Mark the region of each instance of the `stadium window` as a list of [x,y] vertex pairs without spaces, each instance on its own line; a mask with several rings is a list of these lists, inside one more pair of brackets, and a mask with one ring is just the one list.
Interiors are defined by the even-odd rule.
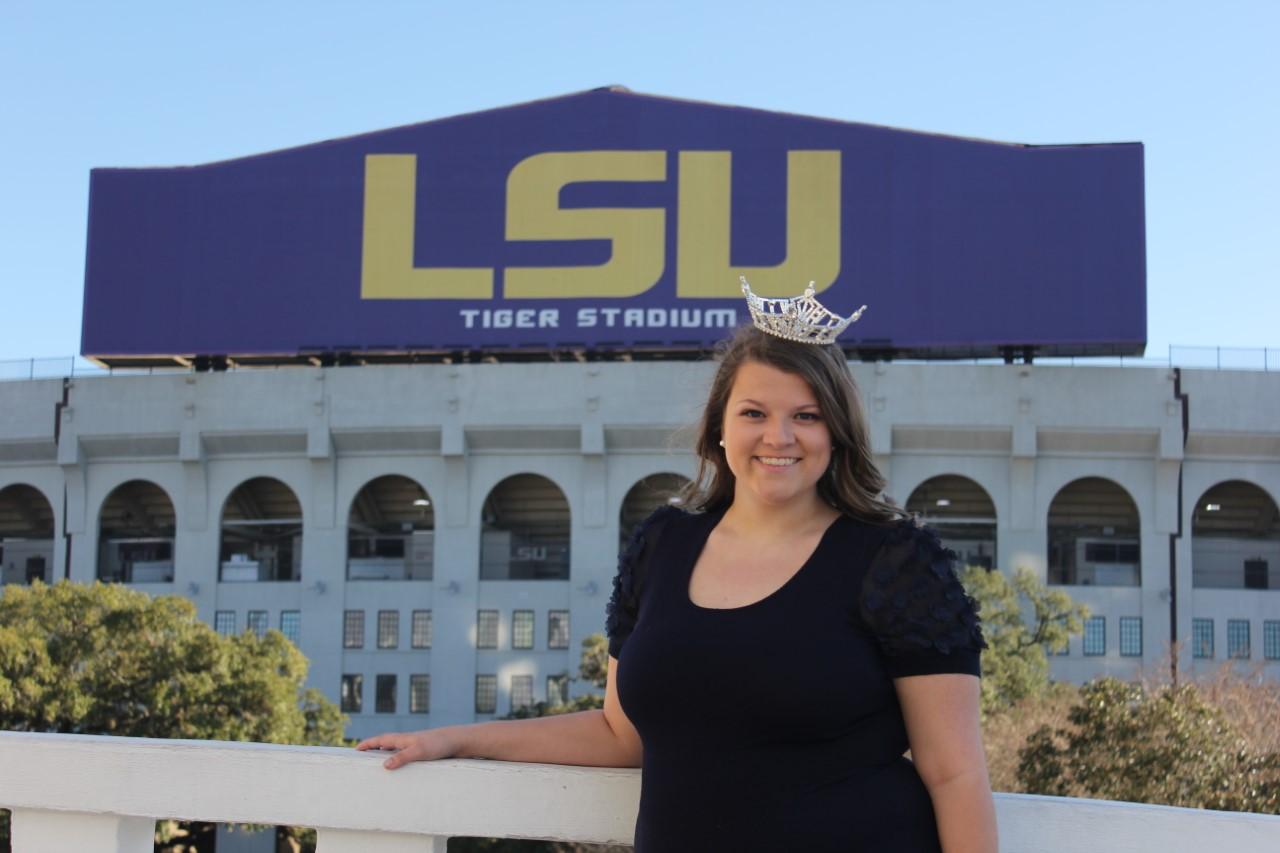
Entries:
[[476,713],[483,714],[492,714],[496,712],[497,675],[476,675],[475,703]]
[[262,610],[249,610],[247,617],[247,629],[255,634],[259,638],[263,637],[269,628],[269,615],[268,611]]
[[[1049,504],[1047,539],[1048,553],[1047,580],[1050,585],[1141,586],[1140,520],[1137,507],[1129,493],[1112,481],[1090,475],[1076,480],[1062,487]],[[1091,509],[1086,513],[1081,509],[1086,506]]]
[[419,483],[405,476],[392,474],[378,477],[365,484],[351,504],[347,532],[347,579],[365,581],[431,580],[433,575],[435,527],[434,508],[429,496]]
[[[257,477],[240,484],[223,504],[221,527],[219,582],[300,581],[302,566],[301,542],[303,526],[302,510],[296,495],[288,485],[269,477]],[[271,507],[270,520],[257,517],[257,508]]]
[[[101,507],[99,521],[97,578],[109,582],[142,583],[173,582],[174,575],[175,511],[167,494],[157,484],[142,480],[130,480],[114,489]],[[22,502],[28,505],[18,516],[26,521],[27,533],[34,533],[42,524],[37,502],[44,503],[44,498],[33,495]],[[43,580],[48,578],[44,557],[36,557],[36,563],[27,563],[22,575]],[[0,537],[17,534],[6,519],[6,530]],[[8,575],[17,568],[10,564]],[[17,498],[20,493],[8,492]]]
[[227,610],[220,610],[215,612],[215,619],[214,626],[217,633],[224,636],[234,635],[236,632],[236,616],[235,611]]
[[430,697],[430,674],[411,674],[410,678],[409,713],[414,714],[424,714],[429,713]]
[[377,674],[375,684],[375,712],[394,714],[396,710],[396,696],[397,676],[393,674]]
[[280,629],[282,634],[291,642],[297,646],[300,636],[301,611],[297,610],[286,610],[281,612],[280,617]]
[[1280,620],[1266,620],[1264,624],[1264,658],[1267,660],[1280,660]]
[[498,483],[484,500],[481,513],[480,580],[569,580],[571,527],[569,503],[558,486],[544,476],[526,473],[513,475]]
[[477,649],[496,649],[498,645],[498,636],[499,614],[498,610],[479,610],[477,616]]
[[378,614],[377,637],[377,648],[382,649],[394,649],[398,647],[399,620],[399,612],[395,610],[380,610]]
[[1214,646],[1214,620],[1204,618],[1193,618],[1192,623],[1192,645],[1193,657],[1197,659],[1213,659],[1215,655]]
[[512,675],[511,680],[511,712],[524,708],[531,707],[533,703],[533,675]]
[[512,635],[512,649],[532,649],[534,645],[534,610],[515,610],[513,614]]
[[1093,616],[1087,620],[1084,627],[1083,646],[1083,655],[1088,656],[1100,656],[1106,654],[1106,629],[1105,616]]
[[548,612],[548,649],[569,649],[569,610],[553,610]]
[[549,705],[562,705],[567,704],[569,700],[568,693],[568,674],[560,674],[546,677],[546,700]]
[[343,648],[350,649],[359,649],[364,647],[364,610],[348,610],[344,612],[343,633]]
[[340,709],[346,713],[360,713],[362,709],[362,689],[363,679],[361,674],[344,674],[342,677],[340,697]]
[[433,629],[431,610],[416,610],[412,612],[411,631],[411,647],[415,649],[431,649]]
[[1251,657],[1250,624],[1249,620],[1229,619],[1227,626],[1228,657],[1232,659],[1242,659],[1246,660]]
[[1120,617],[1119,623],[1120,641],[1120,655],[1126,657],[1141,657],[1143,653],[1142,632],[1142,617]]

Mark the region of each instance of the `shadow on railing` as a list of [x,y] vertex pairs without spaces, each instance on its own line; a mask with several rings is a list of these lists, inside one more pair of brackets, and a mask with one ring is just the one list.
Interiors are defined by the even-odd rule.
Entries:
[[[638,805],[640,775],[638,770],[459,760],[414,764],[393,773],[381,768],[381,756],[344,749],[256,744],[0,732],[0,806],[12,809],[13,853],[143,853],[151,850],[155,820],[166,819],[316,827],[320,853],[444,853],[449,837],[468,836],[630,844]],[[1124,851],[1271,853],[1280,849],[1280,817],[1000,793],[996,797],[1002,852],[1012,853],[1118,853]]]

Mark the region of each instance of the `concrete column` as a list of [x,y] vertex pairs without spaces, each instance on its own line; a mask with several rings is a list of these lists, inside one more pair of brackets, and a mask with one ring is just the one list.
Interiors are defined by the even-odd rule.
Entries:
[[478,518],[476,524],[465,527],[449,527],[439,531],[438,553],[448,555],[436,563],[433,598],[433,648],[431,653],[433,726],[470,722],[475,719],[474,686],[476,670],[476,654],[473,635],[479,593],[480,529]]
[[32,809],[14,809],[12,814],[11,841],[13,853],[48,853],[56,850],[83,853],[150,853],[154,847],[155,819]]
[[[87,517],[87,465],[74,424],[75,409],[67,405],[61,412],[62,424],[57,450],[57,462],[61,469],[65,488],[65,513],[63,523],[66,536],[63,542],[63,562],[59,565],[57,577],[65,577],[82,582],[92,582],[95,576],[96,562],[96,525],[89,524]],[[70,547],[70,559],[66,558],[66,547]]]

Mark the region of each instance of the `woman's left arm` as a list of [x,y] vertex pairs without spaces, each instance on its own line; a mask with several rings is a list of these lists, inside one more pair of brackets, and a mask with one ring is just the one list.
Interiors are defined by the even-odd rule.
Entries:
[[906,725],[913,761],[931,797],[944,853],[998,853],[996,818],[981,736],[979,710],[979,679],[971,675],[946,673],[895,678],[894,682]]

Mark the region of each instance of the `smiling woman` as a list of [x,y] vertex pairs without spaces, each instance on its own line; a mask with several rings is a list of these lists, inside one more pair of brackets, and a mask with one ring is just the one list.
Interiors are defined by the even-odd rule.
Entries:
[[[819,469],[811,484],[818,504],[877,523],[907,517],[905,512],[882,498],[885,483],[872,458],[866,415],[843,353],[837,346],[800,344],[771,335],[753,327],[744,327],[723,346],[694,447],[699,472],[684,494],[685,505],[704,511],[725,507],[736,501],[738,472],[749,476],[752,466],[732,458],[745,452],[746,459],[779,451],[778,441],[795,442],[782,457],[804,460],[801,472]],[[756,443],[743,449],[739,439]]]
[[[699,474],[685,489],[681,506],[661,509],[644,523],[622,560],[609,613],[611,667],[604,715],[615,729],[643,745],[642,799],[636,834],[636,850],[801,849],[816,851],[995,851],[994,812],[978,726],[979,652],[984,645],[973,602],[963,593],[948,552],[934,535],[881,496],[884,483],[871,458],[866,417],[844,355],[837,347],[791,341],[754,327],[739,330],[722,350],[696,440]],[[664,699],[672,694],[683,697],[679,708]]]
[[[749,491],[753,499],[769,504],[784,504],[800,495],[812,493],[816,498],[816,484],[828,469],[831,456],[831,436],[813,392],[802,378],[758,362],[748,362],[740,368],[733,384],[720,440],[728,466],[736,479],[738,492]],[[747,500],[746,494],[738,494],[736,500]]]
[[[370,738],[358,748],[396,750],[385,765],[455,756],[547,763],[642,767],[640,808],[635,831],[636,853],[764,849],[995,853],[995,819],[978,724],[980,632],[976,612],[936,535],[883,498],[884,480],[871,459],[866,418],[842,350],[829,343],[813,344],[750,327],[738,330],[721,352],[695,444],[700,469],[678,498],[648,516],[623,550],[606,618],[609,658],[604,709],[536,719],[474,724]],[[778,323],[800,316],[793,306],[771,315]]]

